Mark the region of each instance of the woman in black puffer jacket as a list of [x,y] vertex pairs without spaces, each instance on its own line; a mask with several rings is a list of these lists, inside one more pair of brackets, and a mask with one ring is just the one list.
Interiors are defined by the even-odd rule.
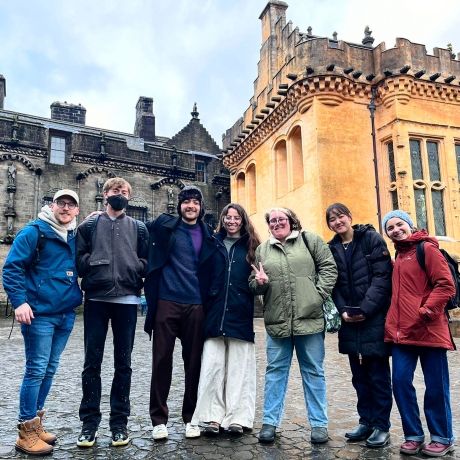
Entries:
[[342,324],[339,334],[339,353],[348,354],[352,376],[352,382],[357,394],[357,409],[359,416],[359,425],[344,435],[350,441],[359,441],[366,440],[367,447],[382,447],[389,442],[390,415],[392,404],[391,380],[388,349],[384,342],[384,330],[385,318],[391,299],[391,285],[392,263],[385,241],[371,225],[352,225],[352,216],[350,210],[342,203],[335,203],[326,209],[326,220],[329,228],[337,234],[329,243],[338,271],[338,279],[332,295],[335,303],[342,317]]

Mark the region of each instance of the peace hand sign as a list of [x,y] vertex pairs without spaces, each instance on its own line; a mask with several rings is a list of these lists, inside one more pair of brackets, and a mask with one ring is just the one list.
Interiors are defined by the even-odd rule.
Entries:
[[255,272],[255,279],[258,284],[261,285],[268,283],[269,280],[267,275],[264,270],[261,262],[259,262],[259,268],[258,268],[253,264],[251,265],[253,269]]

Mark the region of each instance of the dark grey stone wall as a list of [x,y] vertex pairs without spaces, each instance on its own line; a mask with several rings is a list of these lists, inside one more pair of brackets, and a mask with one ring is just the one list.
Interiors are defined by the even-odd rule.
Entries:
[[[16,234],[28,222],[36,217],[41,208],[44,199],[51,198],[57,189],[68,188],[75,190],[80,198],[80,221],[90,213],[101,207],[101,184],[111,177],[120,176],[129,181],[133,189],[133,197],[129,204],[146,211],[146,219],[150,220],[165,212],[176,212],[177,194],[184,185],[196,184],[202,190],[207,211],[206,221],[216,222],[222,208],[230,201],[229,175],[223,166],[221,160],[209,152],[197,157],[195,153],[168,145],[164,137],[164,144],[143,142],[139,137],[106,131],[101,131],[78,124],[60,123],[54,119],[52,125],[43,119],[0,110],[0,241],[6,242],[9,231],[5,212],[11,204],[15,213],[12,233]],[[66,156],[64,165],[50,164],[49,159],[50,134],[66,137]],[[206,182],[196,182],[195,161],[204,159],[206,163]],[[12,189],[8,176],[8,168],[11,164],[15,167],[14,193],[10,193]],[[0,265],[9,249],[9,244],[0,244]],[[13,127],[17,138],[13,139]]]
[[155,117],[153,113],[153,99],[149,97],[140,97],[136,105],[136,120],[134,130],[134,135],[138,137],[142,138],[146,141],[155,141]]
[[51,119],[63,121],[85,125],[86,113],[86,109],[80,104],[76,105],[65,102],[55,102],[50,105],[51,111]]
[[3,109],[4,107],[4,100],[6,96],[6,81],[4,77],[0,73],[0,109]]

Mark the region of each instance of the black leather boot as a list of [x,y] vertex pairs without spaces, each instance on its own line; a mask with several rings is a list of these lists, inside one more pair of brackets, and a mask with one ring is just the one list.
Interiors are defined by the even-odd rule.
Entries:
[[379,429],[375,429],[371,435],[367,438],[366,442],[366,446],[369,447],[376,448],[385,446],[389,442],[390,438],[390,436],[389,432],[380,430]]
[[349,441],[356,442],[360,441],[365,440],[372,434],[374,430],[370,427],[366,425],[360,424],[359,425],[352,430],[353,431],[347,432],[346,431],[345,436]]
[[267,424],[263,424],[258,436],[259,442],[264,443],[270,443],[274,442],[275,438],[276,427],[272,425]]

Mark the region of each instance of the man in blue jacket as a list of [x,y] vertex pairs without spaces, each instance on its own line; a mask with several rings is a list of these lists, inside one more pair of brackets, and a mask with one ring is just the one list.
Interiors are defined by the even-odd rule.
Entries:
[[207,227],[201,220],[205,213],[201,191],[196,186],[186,186],[179,192],[177,211],[179,216],[163,214],[148,225],[150,235],[148,272],[145,281],[144,289],[148,305],[148,309],[144,329],[153,339],[152,372],[150,395],[150,412],[153,428],[152,435],[155,440],[168,438],[167,422],[168,418],[167,400],[171,383],[174,345],[177,337],[181,340],[185,377],[185,383],[182,413],[187,438],[200,437],[199,427],[191,423],[196,404],[204,336],[203,331],[206,306],[213,301],[223,288],[224,274],[217,267],[218,245]]
[[51,387],[52,381],[75,320],[75,308],[81,304],[82,296],[77,280],[77,273],[75,265],[76,217],[79,212],[79,196],[72,190],[63,189],[56,192],[51,205],[42,207],[37,220],[31,222],[18,233],[3,267],[3,286],[15,310],[15,318],[21,325],[21,330],[24,340],[26,360],[25,372],[20,391],[18,434],[15,448],[30,455],[44,455],[52,452],[56,436],[45,431],[42,424],[45,401]]

